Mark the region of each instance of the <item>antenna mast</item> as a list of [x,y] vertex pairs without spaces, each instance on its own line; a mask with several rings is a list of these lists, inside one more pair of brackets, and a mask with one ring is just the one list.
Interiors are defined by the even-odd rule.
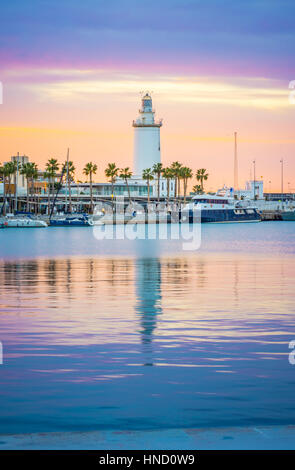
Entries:
[[235,132],[234,135],[234,189],[236,192],[239,188],[238,187],[238,164],[237,147],[237,132]]

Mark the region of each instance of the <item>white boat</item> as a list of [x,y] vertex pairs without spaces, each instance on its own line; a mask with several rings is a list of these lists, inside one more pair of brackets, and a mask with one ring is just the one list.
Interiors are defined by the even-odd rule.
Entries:
[[4,224],[6,228],[43,228],[47,227],[47,225],[45,221],[37,219],[33,219],[28,217],[20,217],[8,216],[4,218]]

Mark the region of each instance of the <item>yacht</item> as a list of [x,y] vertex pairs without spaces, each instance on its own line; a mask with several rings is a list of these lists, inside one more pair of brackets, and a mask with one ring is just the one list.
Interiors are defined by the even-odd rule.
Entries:
[[6,228],[43,228],[47,227],[47,225],[45,221],[28,217],[24,217],[6,216],[2,222]]
[[53,218],[50,219],[49,224],[51,226],[87,226],[91,225],[86,214],[75,214],[77,215],[61,216],[57,216]]
[[245,222],[258,222],[262,220],[259,213],[255,207],[243,207],[241,201],[237,201],[229,194],[225,194],[221,195],[217,193],[215,194],[203,194],[194,196],[191,203],[185,205],[181,210],[181,222],[191,223],[194,221],[198,221],[198,211],[200,211],[201,223],[222,223]]

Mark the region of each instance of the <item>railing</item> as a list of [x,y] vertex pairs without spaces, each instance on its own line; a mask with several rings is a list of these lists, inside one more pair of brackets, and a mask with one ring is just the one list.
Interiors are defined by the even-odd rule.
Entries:
[[157,121],[153,121],[155,122],[150,124],[140,121],[142,122],[138,122],[134,120],[133,119],[132,126],[135,127],[161,127],[162,125],[162,119],[161,119]]

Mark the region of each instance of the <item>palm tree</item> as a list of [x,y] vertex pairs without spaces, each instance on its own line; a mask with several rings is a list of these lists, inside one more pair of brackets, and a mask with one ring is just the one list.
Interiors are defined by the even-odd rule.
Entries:
[[203,182],[207,180],[210,174],[206,173],[207,170],[203,168],[197,170],[196,177],[197,181],[200,181],[201,185],[202,192],[204,189],[204,184]]
[[7,164],[4,164],[0,169],[0,173],[2,177],[3,181],[3,204],[2,209],[3,215],[6,215],[6,201],[7,197],[6,188],[6,180],[8,175],[8,171]]
[[30,209],[30,192],[32,195],[32,190],[34,179],[36,179],[38,174],[37,166],[35,163],[31,162],[27,162],[22,165],[20,172],[22,174],[26,177],[27,185],[27,199],[26,210],[29,211]]
[[68,161],[68,160],[63,164],[62,171],[66,173],[67,177],[68,190],[69,194],[69,211],[71,214],[72,210],[71,189],[71,183],[73,180],[75,171],[75,167],[72,161]]
[[180,171],[181,177],[183,179],[184,191],[184,203],[186,203],[186,199],[187,187],[188,179],[193,177],[193,171],[188,167],[182,167]]
[[[4,179],[4,169],[2,165],[0,165],[0,179],[2,180],[3,184],[3,201],[4,199],[5,192],[4,188],[5,186]],[[2,213],[4,208],[4,204],[3,204],[1,209],[1,213]]]
[[54,196],[54,179],[56,178],[58,170],[59,170],[59,165],[57,159],[52,158],[51,157],[46,164],[46,169],[44,173],[44,177],[48,179],[49,185],[48,190],[49,188],[48,195],[48,216],[50,213],[50,205],[51,189],[53,193]]
[[148,168],[144,170],[143,169],[142,176],[143,180],[145,180],[147,181],[148,197],[148,205],[150,201],[150,180],[151,182],[154,178],[153,173],[151,169],[152,168]]
[[160,181],[161,175],[163,171],[163,167],[162,163],[157,163],[153,165],[153,175],[154,173],[157,177],[158,182],[157,183],[157,187],[158,201],[159,203],[160,197]]
[[195,193],[199,194],[203,194],[203,191],[201,185],[195,185],[194,187],[193,185],[192,191]]
[[96,174],[97,169],[97,165],[91,162],[90,162],[86,164],[83,170],[83,173],[87,176],[89,176],[90,188],[91,207],[91,213],[93,213],[93,186],[92,175],[95,174]]
[[182,164],[177,161],[176,161],[171,164],[171,168],[175,182],[174,194],[174,198],[176,202],[177,195],[177,193],[179,197],[180,193],[180,173],[182,166]]
[[9,209],[11,212],[12,208],[12,197],[11,184],[12,176],[16,173],[17,169],[17,163],[13,161],[12,161],[5,164],[4,167],[5,174],[8,179],[8,184],[9,204]]
[[130,189],[128,183],[128,179],[130,179],[132,175],[132,172],[129,167],[127,167],[120,170],[120,178],[124,179],[127,187],[129,201],[131,204]]
[[112,200],[114,196],[114,183],[115,183],[118,176],[119,168],[117,168],[115,163],[109,163],[107,168],[105,170],[105,174],[107,178],[109,178],[112,185]]
[[174,177],[173,172],[171,168],[167,167],[168,168],[164,168],[162,173],[163,179],[164,177],[167,181],[167,201],[169,204],[170,190],[170,182],[173,177]]

